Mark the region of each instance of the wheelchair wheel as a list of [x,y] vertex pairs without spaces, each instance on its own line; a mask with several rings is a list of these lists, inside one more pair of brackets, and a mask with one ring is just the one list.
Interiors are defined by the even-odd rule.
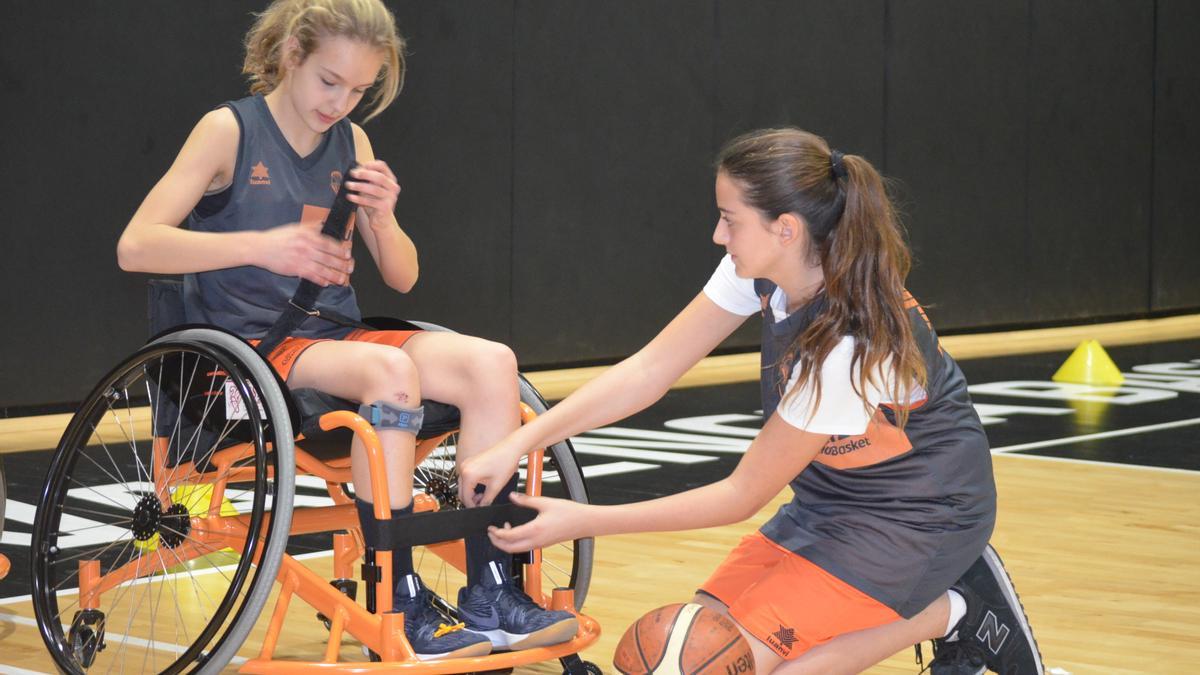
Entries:
[[218,672],[235,654],[256,621],[277,574],[290,527],[294,479],[293,437],[287,406],[269,366],[244,342],[219,330],[190,329],[163,336],[126,359],[100,381],[74,415],[51,460],[34,523],[31,556],[34,607],[41,635],[60,671]]
[[[554,588],[573,587],[576,610],[581,609],[589,588],[593,562],[594,541],[591,537],[550,546],[542,550],[541,583],[544,593],[548,595]],[[452,434],[414,470],[414,489],[436,499],[442,509],[463,507],[458,499],[458,479],[454,451],[458,434]],[[584,478],[569,439],[546,448],[542,472],[542,495],[588,503],[588,498]],[[439,561],[425,560],[436,557],[417,552],[414,561],[424,581],[442,598],[454,598],[457,586],[462,584],[460,579],[448,579],[446,571]],[[548,411],[548,404],[530,383],[521,375],[520,380],[520,400],[538,414]],[[413,323],[426,330],[445,331],[449,330],[435,324],[414,321]],[[517,490],[525,490],[526,469],[522,459]]]

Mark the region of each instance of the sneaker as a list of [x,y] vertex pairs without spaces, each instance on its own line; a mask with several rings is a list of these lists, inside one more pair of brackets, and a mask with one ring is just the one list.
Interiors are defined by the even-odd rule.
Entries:
[[459,590],[459,613],[469,630],[486,636],[494,648],[515,650],[559,644],[574,637],[578,629],[578,620],[574,614],[566,611],[546,610],[517,588],[502,570],[500,564],[494,561],[489,563],[487,572],[480,583]]
[[395,590],[393,611],[404,613],[405,634],[418,659],[425,660],[481,656],[489,654],[492,649],[491,642],[487,636],[466,629],[464,624],[450,620],[433,606],[433,593],[426,588],[417,575],[409,574],[401,578]]
[[1044,666],[1029,624],[1012,582],[995,550],[988,544],[983,554],[952,587],[966,601],[966,613],[946,638],[933,640],[934,657],[929,667],[933,675],[979,675],[989,669],[1002,675],[1044,675]]

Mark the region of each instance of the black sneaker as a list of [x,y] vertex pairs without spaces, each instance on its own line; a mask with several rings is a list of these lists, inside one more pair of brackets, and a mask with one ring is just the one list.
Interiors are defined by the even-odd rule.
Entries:
[[491,562],[480,583],[460,589],[458,607],[459,613],[469,630],[487,637],[494,648],[515,650],[559,644],[574,637],[578,629],[578,619],[570,612],[544,609],[514,585],[496,562]]
[[404,612],[405,634],[417,657],[422,660],[482,656],[491,653],[491,643],[487,636],[465,629],[464,624],[450,620],[433,606],[433,593],[425,587],[417,575],[409,574],[401,578],[396,587],[393,611]]
[[983,554],[952,587],[966,601],[966,613],[947,638],[933,640],[934,657],[929,667],[933,675],[979,675],[989,669],[1002,675],[1044,675],[1044,666],[1028,621],[1011,580],[995,550],[988,544]]

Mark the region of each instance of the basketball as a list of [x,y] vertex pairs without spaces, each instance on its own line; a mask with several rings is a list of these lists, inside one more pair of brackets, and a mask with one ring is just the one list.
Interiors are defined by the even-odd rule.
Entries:
[[753,655],[749,645],[731,618],[717,611],[695,604],[676,603],[652,610],[633,623],[623,635],[614,654],[614,666],[623,675],[650,675],[753,674],[755,670]]

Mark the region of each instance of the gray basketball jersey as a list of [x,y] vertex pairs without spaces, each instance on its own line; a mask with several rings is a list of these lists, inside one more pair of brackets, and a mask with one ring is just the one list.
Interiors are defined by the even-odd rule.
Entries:
[[[342,173],[356,156],[351,125],[347,118],[339,121],[325,133],[315,151],[301,158],[283,136],[261,94],[225,104],[236,116],[241,132],[232,184],[220,193],[205,196],[190,214],[185,226],[192,231],[225,232],[268,229],[294,222],[323,222],[343,178]],[[245,266],[184,275],[184,302],[187,322],[214,324],[247,339],[262,337],[295,293],[300,278],[282,276],[259,267]],[[353,320],[362,318],[352,286],[326,286],[317,304]],[[302,337],[342,337],[349,329],[312,316],[292,333]]]
[[[897,428],[894,408],[883,404],[863,436],[832,436],[811,464],[790,483],[795,497],[760,529],[765,536],[802,556],[909,619],[923,609],[954,583],[982,553],[994,526],[996,499],[988,441],[967,394],[965,378],[954,360],[939,347],[936,334],[918,304],[909,297],[908,316],[928,373],[927,399],[912,406],[904,429]],[[790,376],[790,364],[779,364],[788,346],[824,309],[824,295],[778,323],[766,303],[775,285],[756,279],[755,290],[763,298],[762,393],[764,418],[770,417],[780,402],[781,385]]]

